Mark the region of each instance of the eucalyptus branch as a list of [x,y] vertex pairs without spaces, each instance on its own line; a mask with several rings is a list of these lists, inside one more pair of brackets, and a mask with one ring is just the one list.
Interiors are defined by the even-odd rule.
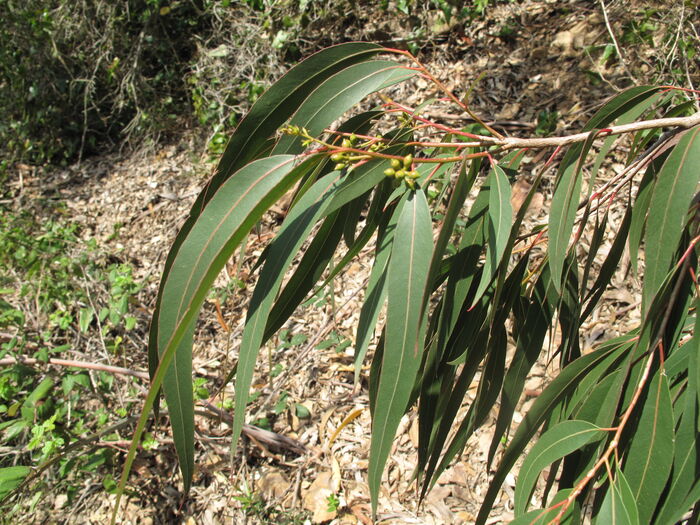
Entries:
[[[483,145],[494,145],[501,146],[503,150],[518,148],[543,148],[557,146],[562,146],[585,141],[589,136],[589,131],[566,136],[541,138],[522,138],[508,137],[501,139],[489,137],[482,137]],[[700,124],[700,111],[690,116],[655,119],[610,127],[602,130],[601,137],[635,132],[645,130],[672,127],[689,129]]]
[[685,257],[679,265],[677,279],[675,283],[661,322],[652,342],[642,374],[639,379],[632,398],[618,425],[610,430],[615,432],[607,448],[590,471],[586,475],[573,489],[562,505],[560,511],[551,523],[559,524],[568,508],[593,478],[601,467],[606,464],[609,458],[613,453],[617,454],[617,448],[625,428],[636,407],[648,380],[656,353],[658,348],[661,365],[663,366],[664,359],[662,339],[670,318],[673,309],[680,293],[682,283],[686,272],[690,267],[690,257]]
[[[395,104],[399,108],[395,111],[400,111],[427,125],[441,130],[470,138],[472,142],[464,144],[471,147],[498,146],[503,150],[523,148],[538,149],[550,147],[560,147],[576,143],[583,142],[589,138],[590,132],[584,132],[557,137],[528,138],[512,137],[496,137],[480,135],[465,132],[432,122],[425,118],[412,115],[412,109]],[[609,136],[635,132],[648,129],[669,128],[690,128],[700,124],[700,111],[692,115],[685,117],[662,118],[609,127],[602,130],[599,134],[601,138]]]
[[[583,142],[589,138],[591,132],[584,132],[556,137],[529,138],[488,136],[469,133],[440,124],[414,114],[414,110],[405,106],[392,102],[390,103],[397,108],[386,112],[399,111],[422,123],[424,127],[431,127],[471,139],[469,142],[431,142],[421,143],[414,140],[411,145],[423,145],[427,147],[461,148],[468,147],[488,147],[495,146],[504,151],[512,149],[539,149],[551,147],[560,147],[576,143]],[[669,128],[679,128],[688,129],[700,124],[700,111],[690,116],[654,119],[600,129],[599,136],[602,138],[650,129]],[[338,148],[314,138],[313,141],[330,148],[335,152],[342,151],[350,151],[356,153],[371,154],[361,149],[350,149]],[[373,156],[384,158],[397,158],[399,157],[374,152]],[[438,159],[416,159],[417,162],[434,162]],[[454,162],[454,159],[445,159],[444,162]]]

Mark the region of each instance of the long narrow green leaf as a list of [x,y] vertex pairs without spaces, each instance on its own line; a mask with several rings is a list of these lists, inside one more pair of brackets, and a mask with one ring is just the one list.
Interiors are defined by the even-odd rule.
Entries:
[[383,470],[400,420],[406,409],[421,361],[422,342],[419,337],[421,329],[424,297],[426,293],[428,272],[433,249],[430,212],[424,193],[420,190],[409,194],[398,221],[387,273],[388,305],[384,351],[375,407],[373,415],[369,470],[368,476],[373,512],[375,512]]
[[628,208],[622,221],[618,227],[617,235],[609,252],[599,271],[598,276],[585,297],[584,302],[587,302],[585,310],[581,315],[581,324],[594,310],[616,271],[620,260],[624,252],[627,236],[630,229],[633,211]]
[[640,521],[640,519],[634,495],[623,473],[618,471],[615,475],[615,480],[611,482],[596,519],[595,523],[601,525],[638,525],[642,523],[650,523],[647,521]]
[[700,407],[697,394],[699,385],[697,374],[699,359],[698,354],[700,335],[697,324],[693,340],[685,344],[691,345],[688,362],[688,378],[684,409],[678,430],[675,435],[674,457],[672,470],[663,506],[660,510],[655,521],[661,525],[672,525],[678,522],[690,508],[684,504],[694,485],[698,485],[700,481],[698,474],[698,461],[700,461],[700,441],[697,436],[700,429],[700,421],[699,417]]
[[[350,66],[327,79],[312,92],[308,96],[292,117],[290,124],[306,128],[312,136],[317,136],[334,121],[369,94],[378,90],[407,79],[414,75],[414,71],[404,68],[394,61],[373,60]],[[284,135],[273,150],[273,154],[294,153],[299,153],[302,149],[300,137]]]
[[197,198],[187,219],[176,236],[166,259],[149,333],[149,373],[152,380],[159,362],[158,337],[159,325],[157,321],[161,307],[164,286],[176,255],[203,209],[222,184],[234,173],[260,154],[265,148],[269,138],[293,113],[313,89],[337,72],[353,64],[369,59],[381,51],[382,47],[369,43],[347,43],[325,49],[313,55],[293,68],[264,93],[256,102],[231,137],[214,176]]
[[[177,255],[165,284],[163,295],[164,301],[158,316],[159,334],[158,346],[161,360],[171,344],[173,334],[187,312],[193,309],[198,310],[202,303],[196,298],[205,294],[204,288],[213,281],[223,265],[242,238],[241,225],[251,226],[273,200],[280,196],[279,186],[287,174],[293,173],[293,157],[283,156],[270,158],[255,162],[237,173],[215,195],[199,221],[195,223]],[[188,324],[186,335],[178,345],[170,368],[162,385],[168,402],[172,429],[186,488],[189,484],[193,470],[193,408],[191,366],[192,336],[196,319],[196,313]]]
[[[154,402],[167,374],[169,378],[165,396],[170,395],[169,402],[176,446],[186,489],[190,486],[193,465],[191,428],[192,424],[191,407],[186,401],[192,397],[191,376],[179,369],[191,369],[191,341],[186,340],[210,286],[230,256],[265,211],[278,199],[307,171],[317,163],[319,159],[311,158],[295,168],[292,156],[279,156],[255,161],[239,171],[221,186],[182,244],[164,286],[162,307],[158,318],[160,361],[153,375],[151,385],[129,449],[118,488],[112,523],[116,518],[120,497],[123,492],[139,441]],[[176,353],[184,350],[183,355],[176,367]],[[179,409],[175,408],[179,399],[185,400]]]
[[534,287],[533,296],[529,305],[523,327],[520,331],[516,345],[516,351],[505,377],[501,397],[501,402],[487,461],[490,465],[501,439],[510,425],[518,401],[522,393],[527,376],[540,354],[545,336],[550,327],[553,314],[553,308],[548,296],[551,282],[549,275],[548,267],[546,266]]
[[[503,381],[507,346],[507,339],[505,329],[501,326],[496,329],[493,337],[487,348],[487,354],[476,397],[437,466],[435,466],[446,437],[447,432],[438,430],[430,446],[431,457],[426,474],[425,484],[432,486],[437,479],[457,455],[461,453],[468,440],[476,429],[481,426],[498,398]],[[444,429],[454,424],[454,420],[449,421],[453,414],[449,411],[438,419]]]
[[[426,449],[429,455],[429,461],[425,471],[423,486],[421,493],[421,500],[436,479],[435,472],[446,467],[452,453],[451,448],[446,451],[445,460],[438,463],[443,446],[451,430],[458,412],[463,403],[464,396],[488,350],[488,329],[479,330],[484,324],[487,314],[487,306],[490,296],[487,291],[478,306],[469,312],[474,323],[472,337],[456,337],[454,345],[459,348],[467,348],[464,352],[466,359],[458,378],[453,387],[454,365],[442,362],[436,377],[443,378],[443,382],[436,381],[433,387],[437,390],[436,399],[432,401],[434,408],[432,417],[426,420],[433,425],[422,431],[419,437],[423,439],[429,438],[428,445]],[[454,351],[449,346],[445,351],[446,357]],[[460,335],[468,333],[466,329]]]
[[627,454],[623,472],[636,499],[641,523],[649,523],[665,485],[672,466],[674,454],[673,408],[666,375],[659,372],[654,377],[649,388],[649,393],[644,405],[641,417]]
[[387,223],[380,226],[375,253],[375,258],[365,293],[365,297],[359,316],[355,340],[355,382],[359,381],[359,374],[378,318],[386,299],[387,291],[387,270],[396,231],[397,224],[403,208],[404,201],[402,199],[391,214]]
[[440,229],[433,256],[431,263],[430,280],[432,281],[437,273],[449,241],[453,234],[457,219],[467,197],[476,179],[481,161],[481,156],[472,160],[469,171],[466,168],[466,161],[462,163],[457,180],[454,184]]
[[[353,244],[328,274],[323,282],[318,286],[317,291],[328,285],[332,280],[344,270],[347,266],[362,250],[368,243],[378,229],[384,216],[384,208],[388,194],[387,190],[388,184],[383,183],[377,188],[369,208],[366,219],[365,225],[362,230],[355,239]],[[392,182],[387,179],[385,182],[390,184]]]
[[551,273],[554,286],[557,291],[561,293],[561,282],[567,250],[577,211],[582,182],[582,169],[587,155],[600,130],[591,130],[583,146],[575,146],[569,151],[578,153],[578,161],[575,165],[563,163],[557,179],[557,183],[551,205],[549,223],[549,246],[548,250]]
[[671,150],[667,151],[655,158],[648,166],[640,182],[634,202],[634,206],[631,207],[631,219],[628,244],[631,267],[635,275],[638,275],[638,253],[647,221],[647,217],[655,182],[658,177],[658,173]]
[[619,352],[619,348],[605,346],[581,357],[563,369],[560,373],[536,400],[519,425],[517,430],[504,454],[486,493],[483,498],[480,510],[476,520],[476,525],[483,525],[488,517],[490,510],[504,480],[537,430],[567,394],[574,390],[579,381],[598,366],[609,354]]
[[515,513],[517,517],[526,511],[531,496],[540,473],[548,465],[580,448],[594,440],[600,440],[606,433],[590,422],[578,420],[569,420],[558,424],[549,429],[541,436],[525,459],[519,473],[515,494]]
[[[495,299],[488,293],[483,296],[478,305],[483,307],[482,317],[475,317],[485,324],[481,335],[473,341],[466,357],[466,362],[458,381],[451,393],[441,392],[437,400],[435,411],[439,413],[435,416],[428,449],[430,460],[425,471],[425,479],[424,488],[432,485],[455,457],[460,454],[473,432],[483,424],[498,399],[503,384],[507,345],[507,339],[504,325],[514,302],[519,296],[521,282],[528,267],[528,257],[524,256],[510,273],[504,287],[506,291],[497,307],[490,309],[499,311],[488,325],[485,305],[490,305]],[[484,354],[485,360],[476,396],[466,415],[441,458],[440,455],[448,434],[452,433],[458,411],[462,404],[466,390]],[[485,345],[480,338],[489,336]]]
[[333,172],[320,179],[306,192],[297,205],[290,212],[277,235],[270,245],[269,253],[251,298],[239,352],[238,366],[235,384],[236,390],[233,427],[233,444],[237,444],[245,419],[245,411],[249,397],[249,389],[252,381],[255,364],[260,347],[264,343],[265,331],[272,305],[284,278],[286,271],[317,221],[323,217],[339,183],[340,172]]
[[473,304],[479,299],[492,280],[502,260],[511,230],[512,215],[511,196],[511,188],[507,176],[500,166],[494,165],[489,176],[489,199],[487,229],[488,232],[486,258],[481,279],[473,300]]
[[[443,294],[439,307],[434,311],[431,324],[438,333],[429,335],[434,339],[428,350],[422,372],[419,411],[419,441],[417,473],[422,474],[424,465],[427,460],[426,452],[436,415],[435,404],[441,385],[450,382],[454,372],[440,373],[440,360],[443,354],[448,332],[452,329],[459,313],[452,305],[455,298],[455,284],[448,280],[447,291]],[[443,263],[443,258],[462,208],[479,172],[482,159],[478,156],[470,164],[468,172],[466,168],[466,162],[460,166],[459,175],[450,195],[448,204],[438,237],[432,259],[429,281],[435,285]],[[455,267],[449,273],[454,276]],[[477,253],[473,265],[478,259]]]
[[[580,178],[578,174],[583,165],[583,160],[591,144],[587,140],[586,144],[576,144],[569,149],[561,163],[558,176],[557,185],[550,212],[550,242],[549,249],[550,263],[552,267],[552,277],[556,290],[560,289],[564,258],[566,253],[578,203],[577,198],[580,192]],[[629,89],[619,94],[601,108],[589,121],[582,130],[592,132],[596,129],[604,128],[636,106],[642,104],[661,89],[657,87],[649,86],[637,86]]]
[[659,290],[664,279],[668,273],[680,240],[688,210],[700,180],[700,172],[697,168],[700,163],[700,128],[697,127],[686,132],[669,156],[661,169],[652,195],[646,232],[646,262],[643,288],[642,309],[645,314],[651,301]]
[[328,265],[341,240],[346,216],[341,209],[327,217],[309,245],[297,267],[280,293],[270,312],[263,340],[266,341],[279,330],[312,289]]
[[[446,345],[457,325],[460,313],[467,310],[469,305],[464,304],[475,278],[480,255],[483,250],[484,232],[484,223],[488,220],[487,213],[489,201],[490,187],[487,180],[485,181],[469,211],[469,216],[460,241],[459,247],[449,274],[443,301],[444,305],[440,314],[439,341],[438,345],[441,347]],[[470,177],[476,177],[479,171],[481,161],[470,166]]]

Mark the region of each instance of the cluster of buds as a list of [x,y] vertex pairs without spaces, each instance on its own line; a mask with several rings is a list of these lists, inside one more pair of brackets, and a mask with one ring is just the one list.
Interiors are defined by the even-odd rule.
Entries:
[[305,136],[303,137],[309,136],[308,129],[295,125],[288,125],[281,128],[280,131],[285,134],[295,136]]
[[421,176],[417,171],[412,169],[413,159],[412,155],[408,153],[402,160],[394,159],[391,160],[391,167],[386,169],[383,173],[388,177],[393,177],[397,179],[403,179],[408,186],[413,190],[415,187],[415,180]]
[[371,152],[377,152],[385,148],[386,144],[383,142],[378,140],[370,144],[369,145],[368,150]]
[[[351,152],[337,152],[330,156],[331,160],[336,163],[334,170],[339,171],[343,169],[351,162],[357,160],[356,156],[351,156]],[[344,148],[353,148],[358,138],[353,134],[343,140],[340,147]]]

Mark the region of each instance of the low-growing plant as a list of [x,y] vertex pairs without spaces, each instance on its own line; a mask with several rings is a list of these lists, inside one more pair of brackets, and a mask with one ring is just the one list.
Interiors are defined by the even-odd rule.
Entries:
[[[697,326],[699,213],[700,113],[694,113],[690,90],[651,86],[635,86],[606,101],[578,134],[528,138],[506,136],[482,120],[409,53],[368,43],[352,43],[328,48],[297,65],[261,96],[232,136],[216,172],[198,198],[168,254],[151,327],[149,346],[151,385],[124,467],[118,493],[124,491],[139,440],[161,387],[166,399],[185,489],[189,490],[194,468],[194,421],[191,353],[198,312],[218,274],[260,217],[289,190],[294,192],[290,211],[259,260],[260,274],[249,304],[235,372],[234,444],[242,432],[257,355],[306,298],[341,273],[372,239],[376,239],[374,262],[365,292],[354,343],[356,372],[371,355],[369,393],[372,427],[368,475],[372,506],[376,510],[382,476],[400,420],[410,410],[418,413],[419,441],[415,474],[421,499],[495,409],[496,421],[486,467],[495,471],[475,522],[485,524],[505,479],[522,457],[515,492],[515,523],[578,522],[582,517],[597,523],[675,523],[696,506],[700,493],[697,429],[700,385]],[[601,305],[626,251],[633,275],[643,277],[638,325],[590,349],[581,347],[582,326]],[[382,102],[372,109],[346,114],[368,96],[416,76],[431,82],[456,111],[476,121],[481,131],[467,131],[430,119],[429,103],[410,107],[382,94]],[[514,426],[513,418],[530,370],[541,359],[558,360],[558,372]],[[547,223],[535,224],[525,220],[528,207],[547,180],[553,188]],[[524,201],[514,205],[513,184],[531,176]],[[531,496],[546,467],[543,496],[535,504]],[[547,153],[534,168],[528,156],[543,149]],[[471,403],[465,395],[475,379],[479,386]]]
[[[0,281],[0,441],[4,451],[0,458],[0,500],[8,517],[36,504],[46,493],[60,491],[70,503],[82,487],[83,479],[101,467],[113,467],[111,450],[99,447],[77,456],[67,453],[90,434],[110,439],[116,438],[110,428],[116,417],[126,418],[127,403],[118,407],[110,407],[106,398],[115,394],[113,373],[96,372],[92,380],[83,366],[100,364],[75,361],[72,353],[80,340],[100,341],[111,353],[118,353],[128,333],[134,329],[133,300],[141,287],[127,264],[109,263],[94,242],[81,240],[79,225],[60,218],[61,207],[42,220],[27,210],[20,212],[2,206],[0,210],[0,266],[4,268]],[[34,498],[10,503],[2,501],[24,483],[28,476],[37,480],[33,485]],[[105,405],[99,410],[87,409],[98,399]],[[50,481],[42,480],[41,472],[50,469]]]

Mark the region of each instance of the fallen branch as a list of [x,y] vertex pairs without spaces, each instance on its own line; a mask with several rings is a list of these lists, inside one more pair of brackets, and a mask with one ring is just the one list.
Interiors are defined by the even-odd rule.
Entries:
[[101,371],[121,375],[125,375],[145,379],[149,379],[148,372],[142,371],[138,371],[125,368],[95,363],[80,361],[51,358],[45,361],[34,358],[22,357],[6,357],[0,360],[0,366],[5,366],[19,364],[23,364],[29,366],[35,366],[41,364],[48,364],[58,366],[71,367]]
[[[102,371],[115,374],[136,377],[142,379],[149,380],[148,372],[88,362],[52,358],[47,361],[42,361],[36,358],[18,357],[7,357],[0,360],[0,366],[5,366],[17,364],[23,364],[29,366],[34,366],[42,364],[49,364],[57,366],[71,367]],[[306,454],[306,447],[300,442],[276,433],[250,425],[245,425],[242,432],[250,438],[278,449],[287,449],[299,454]],[[200,403],[209,412],[203,412],[204,416],[222,419],[228,424],[232,424],[233,419],[231,415],[206,401]],[[120,444],[131,444],[124,441]]]

